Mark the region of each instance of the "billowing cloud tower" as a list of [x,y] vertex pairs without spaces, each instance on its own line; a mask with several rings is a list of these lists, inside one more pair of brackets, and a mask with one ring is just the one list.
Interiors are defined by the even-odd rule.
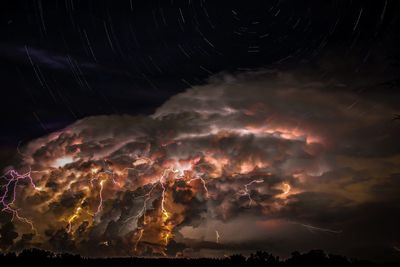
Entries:
[[[391,105],[371,98],[363,98],[333,81],[324,83],[308,79],[299,79],[296,75],[274,71],[263,71],[232,76],[224,75],[214,78],[206,85],[195,87],[171,98],[151,116],[108,115],[85,118],[60,131],[30,142],[20,153],[20,162],[6,170],[1,180],[1,249],[4,251],[35,247],[57,251],[67,251],[90,256],[169,255],[199,256],[204,255],[222,256],[225,252],[258,249],[274,249],[280,253],[294,249],[301,243],[303,248],[313,243],[328,248],[347,240],[349,245],[354,241],[357,222],[351,219],[355,213],[361,218],[366,205],[380,203],[384,205],[398,198],[394,188],[400,172],[398,138],[400,129],[389,121],[395,111]],[[304,238],[310,232],[329,235]]]

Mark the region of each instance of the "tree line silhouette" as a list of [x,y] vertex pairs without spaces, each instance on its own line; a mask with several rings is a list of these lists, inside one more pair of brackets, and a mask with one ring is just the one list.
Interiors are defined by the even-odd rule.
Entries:
[[197,258],[193,259],[183,258],[132,258],[128,257],[124,258],[87,258],[66,253],[55,253],[38,249],[27,249],[18,254],[14,253],[0,254],[0,263],[11,263],[18,266],[20,265],[29,266],[27,265],[54,266],[60,267],[65,266],[94,266],[98,267],[105,266],[109,267],[122,266],[189,266],[193,267],[200,266],[266,266],[270,267],[279,266],[348,266],[399,266],[395,263],[374,263],[369,261],[350,259],[346,257],[338,255],[328,254],[321,250],[312,250],[306,253],[293,252],[289,258],[283,259],[264,251],[258,251],[247,257],[239,254],[232,255],[224,258]]

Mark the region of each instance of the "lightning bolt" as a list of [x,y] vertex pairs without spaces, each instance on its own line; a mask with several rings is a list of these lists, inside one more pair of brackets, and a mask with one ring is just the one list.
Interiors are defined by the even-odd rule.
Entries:
[[[93,180],[100,180],[99,184],[100,188],[99,193],[99,203],[97,209],[97,210],[94,215],[96,215],[102,211],[103,205],[103,195],[104,185],[107,180],[111,178],[112,181],[114,185],[120,185],[115,179],[115,175],[114,171],[108,168],[105,161],[104,162],[104,167],[107,170],[98,172],[98,169],[96,168],[92,168],[91,171],[92,175],[96,174],[98,175],[94,178],[90,180],[90,181],[93,187]],[[102,174],[106,174],[108,176],[104,179],[100,179],[100,174],[101,176]]]
[[164,176],[164,174],[160,179],[160,181],[159,181],[162,188],[162,196],[161,207],[162,213],[164,217],[164,221],[168,220],[169,216],[169,213],[166,211],[165,206],[165,198],[166,188],[163,182],[162,181],[162,180]]
[[103,201],[103,197],[102,193],[103,195],[104,184],[106,180],[101,180],[99,184],[100,184],[99,198],[99,202],[97,210],[95,214],[96,216],[102,209]]
[[[160,207],[162,216],[162,222],[163,226],[167,233],[162,233],[161,237],[164,241],[165,245],[168,245],[169,240],[173,237],[171,230],[171,224],[169,221],[171,214],[166,208],[167,179],[168,176],[171,172],[176,180],[185,178],[183,170],[176,168],[172,167],[164,169],[162,173],[157,181],[151,188],[147,194],[142,197],[146,198],[144,200],[142,209],[134,216],[127,219],[127,221],[133,218],[139,219],[141,216],[145,216],[147,203],[150,199],[153,191],[156,186],[160,186],[162,190],[161,195],[161,203]],[[199,180],[201,181],[206,192],[208,197],[208,190],[205,181],[201,177],[197,177],[188,181],[187,183],[190,183],[195,180]],[[139,237],[135,243],[135,252],[137,249],[137,247],[144,233],[145,229],[140,229],[139,233]]]
[[134,219],[138,219],[142,216],[145,216],[147,203],[150,200],[151,196],[152,193],[154,189],[158,184],[158,183],[154,184],[153,185],[149,191],[149,192],[142,196],[138,196],[137,198],[144,198],[143,205],[142,209],[134,216],[132,216],[128,218],[123,222],[126,223],[131,220]]
[[[137,220],[141,217],[143,216],[143,222],[145,225],[145,219],[147,202],[150,200],[153,190],[159,185],[160,185],[162,189],[161,200],[161,211],[163,220],[163,224],[165,224],[169,218],[170,216],[168,211],[166,210],[165,205],[165,197],[166,191],[165,182],[166,184],[165,177],[166,175],[171,172],[176,173],[180,172],[172,168],[168,168],[164,170],[163,170],[162,174],[156,183],[155,182],[149,191],[149,192],[142,196],[140,197],[144,197],[143,206],[142,208],[136,215],[126,219],[124,223],[128,222],[129,221],[134,218]],[[144,234],[144,230],[143,228],[139,230],[139,236],[135,243],[134,251],[137,251],[137,247]],[[171,237],[171,233],[166,233],[163,238],[164,239],[165,245],[167,245],[170,237]]]
[[220,240],[220,235],[218,231],[216,230],[215,229],[216,239],[216,243],[218,244]]
[[78,218],[80,213],[82,209],[81,207],[77,207],[75,211],[72,216],[69,217],[68,222],[68,229],[67,231],[68,233],[72,233],[72,224],[74,220]]
[[253,200],[250,193],[249,188],[252,184],[259,184],[264,182],[264,180],[260,179],[258,180],[254,180],[245,185],[243,190],[239,191],[237,194],[240,196],[247,196],[249,200],[248,206],[251,207]]
[[135,243],[134,251],[137,251],[137,247],[139,243],[142,238],[144,230],[143,227],[141,230],[140,228],[139,235],[139,236],[136,242]]
[[298,223],[294,222],[296,224],[298,224],[304,227],[309,230],[309,231],[313,233],[317,231],[322,232],[326,232],[330,233],[339,234],[343,232],[342,230],[334,230],[326,228],[323,228],[307,224]]
[[193,181],[198,180],[200,180],[206,193],[206,197],[209,198],[209,193],[208,189],[206,185],[206,181],[202,178],[201,177],[198,177],[190,179],[187,183],[189,184]]
[[[1,186],[4,191],[0,198],[0,202],[3,207],[2,210],[4,212],[8,212],[12,213],[12,221],[15,218],[30,225],[32,230],[36,232],[36,230],[32,222],[28,219],[24,217],[19,214],[19,210],[13,207],[16,200],[18,183],[22,180],[28,180],[31,186],[36,190],[36,187],[31,176],[31,169],[27,172],[23,174],[18,173],[15,169],[11,169],[4,174],[1,178],[5,179],[7,181],[5,185]],[[7,203],[7,201],[11,196],[11,201]]]
[[85,198],[81,200],[80,204],[75,210],[73,214],[67,219],[68,225],[67,232],[73,234],[72,227],[73,222],[79,217],[82,211],[83,211],[82,206],[86,199],[87,198]]

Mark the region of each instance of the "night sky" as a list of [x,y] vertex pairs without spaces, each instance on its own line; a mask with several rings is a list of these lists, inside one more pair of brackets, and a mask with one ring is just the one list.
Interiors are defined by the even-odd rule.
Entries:
[[400,2],[394,0],[368,1],[292,1],[286,0],[266,1],[195,1],[134,1],[43,1],[4,1],[0,10],[1,131],[0,138],[0,166],[4,175],[1,179],[0,200],[0,251],[15,251],[31,247],[93,256],[217,256],[266,250],[285,257],[295,250],[323,249],[348,256],[382,261],[400,260],[400,119],[400,49]]

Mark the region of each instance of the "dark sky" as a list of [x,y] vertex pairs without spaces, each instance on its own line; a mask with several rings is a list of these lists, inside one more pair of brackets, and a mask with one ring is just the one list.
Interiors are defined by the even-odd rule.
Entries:
[[[1,9],[1,37],[0,49],[3,99],[1,107],[3,129],[1,139],[3,145],[19,143],[63,127],[79,118],[94,114],[150,113],[168,98],[190,86],[203,83],[207,77],[222,71],[236,71],[249,68],[275,67],[296,69],[317,67],[323,59],[330,58],[341,65],[327,70],[320,75],[359,75],[358,79],[363,79],[363,72],[375,67],[376,76],[382,81],[387,77],[381,77],[389,68],[398,65],[398,49],[399,39],[397,35],[399,4],[395,1],[187,1],[135,1],[6,1]],[[382,66],[375,66],[377,59]]]
[[[185,228],[193,226],[188,220],[180,226],[181,242],[198,248],[193,255],[221,255],[213,250],[244,251],[245,244],[250,248],[271,248],[283,255],[290,249],[312,248],[316,244],[335,251],[343,241],[357,245],[336,250],[341,253],[376,259],[391,259],[399,253],[400,241],[398,233],[389,241],[396,222],[384,218],[392,210],[399,211],[395,194],[390,189],[399,184],[399,169],[398,144],[393,144],[400,127],[392,118],[398,112],[400,76],[400,20],[400,2],[394,0],[358,1],[331,0],[221,1],[192,0],[126,1],[44,1],[4,1],[0,11],[0,42],[1,102],[0,167],[13,163],[18,143],[22,148],[33,139],[50,134],[88,116],[107,115],[111,118],[126,118],[118,115],[128,114],[126,129],[130,134],[136,124],[154,139],[161,140],[159,133],[168,128],[166,135],[176,137],[200,135],[200,130],[188,133],[180,123],[174,124],[169,116],[184,118],[191,112],[204,115],[217,110],[221,113],[246,109],[245,115],[260,112],[289,121],[273,127],[281,132],[295,125],[291,120],[299,114],[305,130],[325,136],[329,142],[315,141],[325,146],[327,152],[305,152],[318,158],[320,173],[299,159],[304,156],[282,164],[269,186],[278,191],[269,195],[283,200],[277,188],[288,181],[295,191],[296,204],[292,203],[267,220],[261,218],[257,225],[274,230],[274,224],[287,223],[277,230],[286,234],[268,237],[272,241],[258,240],[254,232],[245,238],[242,245],[231,245],[241,239],[227,239],[226,247],[210,244],[207,235],[200,243],[197,229],[206,227],[198,222],[194,230]],[[102,116],[71,126],[72,132],[84,129],[82,135],[91,140],[96,129],[107,133],[107,128],[121,130],[116,119],[109,121]],[[50,156],[64,154],[53,149],[52,137],[46,137],[48,141],[33,142],[26,150],[41,169]],[[334,235],[343,230],[348,238],[324,243],[325,236],[312,235],[311,242],[292,242],[286,236],[294,230],[293,225],[303,226],[312,233],[326,233]],[[261,214],[265,216],[267,207],[263,206],[258,214],[246,211],[244,217],[230,217],[224,213],[209,217],[210,224],[232,223],[225,227],[234,233],[236,226]],[[297,163],[310,171],[307,175],[322,177],[325,183],[316,189],[309,181],[305,184],[285,178]],[[215,120],[199,118],[210,130],[250,126],[240,117],[231,118],[230,124],[216,116]],[[147,121],[152,113],[156,117],[166,116],[170,119],[156,125]],[[393,180],[378,183],[375,173],[386,169],[390,171],[381,174]],[[369,232],[374,240],[357,242],[357,234],[368,235]],[[350,186],[344,182],[330,182],[335,175],[352,181]],[[234,146],[244,140],[227,140],[220,148]],[[273,206],[283,204],[269,201],[264,194],[258,201]],[[353,234],[357,224],[369,221],[364,230]],[[76,146],[77,136],[57,137],[65,140]],[[373,170],[366,167],[373,158],[378,162]],[[381,234],[375,225],[381,223],[388,227]],[[386,192],[391,198],[384,202],[378,193]],[[115,140],[126,142],[126,136],[116,135]],[[327,206],[335,206],[330,214],[323,213]],[[145,115],[146,123],[135,119],[137,115]],[[251,122],[259,128],[261,121],[258,117]],[[279,89],[289,90],[286,96],[279,94]],[[184,119],[194,129],[200,126]],[[345,103],[348,114],[338,107]],[[311,238],[305,233],[301,233],[298,238]],[[255,147],[254,155],[264,155]],[[174,148],[164,153],[179,153]],[[269,154],[272,163],[278,156]],[[331,196],[337,193],[347,200]],[[312,209],[324,215],[312,215]],[[212,183],[213,190],[223,189]],[[231,183],[237,186],[236,190],[246,185]],[[303,210],[307,215],[301,216],[297,212]],[[60,249],[64,247],[51,246],[45,248]],[[322,115],[329,119],[322,124]],[[281,238],[283,246],[275,245]],[[263,104],[255,103],[258,97]],[[187,93],[177,95],[192,87]],[[342,186],[343,193],[336,191]],[[360,113],[352,114],[354,108]]]

